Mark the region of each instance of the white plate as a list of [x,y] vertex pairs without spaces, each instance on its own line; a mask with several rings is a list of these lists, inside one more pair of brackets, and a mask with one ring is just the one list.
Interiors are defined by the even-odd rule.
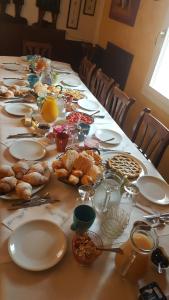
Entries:
[[5,70],[16,71],[18,71],[20,69],[20,65],[18,65],[14,63],[8,63],[10,64],[7,63],[5,64],[3,64]]
[[81,85],[81,81],[77,78],[69,77],[71,78],[67,77],[65,79],[64,77],[61,81],[61,84],[62,82],[64,86],[65,85],[69,86],[76,87],[80,85]]
[[[115,145],[120,144],[120,143],[122,139],[121,135],[118,133],[112,130],[108,129],[99,129],[97,130],[96,130],[95,134],[96,138],[100,140],[100,141],[105,143],[108,144],[113,144]],[[114,139],[106,142],[103,141],[110,139],[112,139],[110,138]]]
[[5,111],[12,115],[19,116],[25,116],[27,114],[32,112],[32,108],[28,105],[21,103],[9,103],[5,105]]
[[18,79],[20,78],[16,79],[12,79],[8,78],[10,79],[5,79],[3,80],[5,85],[11,87],[9,86],[15,85],[19,86],[21,89],[21,87],[25,89],[25,87],[28,88],[28,84],[29,85],[26,79]]
[[13,144],[9,147],[9,151],[12,156],[17,159],[33,160],[38,160],[44,157],[46,153],[46,151],[45,147],[36,141],[32,140],[22,140],[11,143]]
[[14,262],[21,267],[27,270],[38,271],[45,270],[53,266],[59,262],[62,258],[65,253],[67,245],[66,238],[64,232],[54,223],[50,221],[46,220],[33,220],[19,226],[11,235],[9,239],[8,246],[8,250],[11,257]]
[[169,185],[164,181],[159,178],[146,175],[148,176],[143,176],[138,179],[137,184],[141,194],[147,199],[152,202],[161,205],[168,205],[169,203]]
[[99,106],[99,105],[98,103],[91,100],[86,99],[82,99],[78,101],[78,105],[82,108],[89,111],[93,111],[98,110]]

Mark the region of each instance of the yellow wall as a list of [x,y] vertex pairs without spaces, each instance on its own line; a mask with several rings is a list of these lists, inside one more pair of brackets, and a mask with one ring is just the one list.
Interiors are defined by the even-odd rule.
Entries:
[[[125,90],[129,95],[136,98],[136,103],[129,115],[130,125],[130,130],[138,112],[144,107],[148,107],[151,108],[153,114],[159,118],[168,128],[169,126],[169,113],[166,112],[164,107],[160,109],[150,100],[145,98],[142,92],[143,85],[152,59],[152,55],[155,48],[155,42],[160,31],[161,31],[165,16],[169,9],[169,0],[141,0],[134,28],[125,24],[109,18],[109,13],[111,4],[111,0],[106,0],[101,23],[100,30],[99,40],[98,44],[105,48],[108,41],[112,42],[117,45],[135,55],[128,79]],[[167,151],[159,167],[160,172],[169,182],[169,160],[166,158],[169,157],[169,151]]]

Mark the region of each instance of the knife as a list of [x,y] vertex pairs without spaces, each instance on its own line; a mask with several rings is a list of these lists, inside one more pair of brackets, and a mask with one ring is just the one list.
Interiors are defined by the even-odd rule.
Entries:
[[57,202],[61,201],[60,200],[50,199],[44,199],[40,198],[42,199],[38,199],[34,201],[26,201],[21,204],[15,205],[10,206],[8,209],[9,210],[15,210],[23,208],[33,207],[36,206],[40,206],[44,204],[51,204]]
[[22,133],[24,134],[21,133],[19,134],[10,135],[6,138],[8,139],[15,138],[30,138],[34,137],[39,138],[43,136],[35,133]]
[[146,215],[142,217],[147,220],[152,220],[156,218],[169,218],[169,213],[156,213],[158,214]]

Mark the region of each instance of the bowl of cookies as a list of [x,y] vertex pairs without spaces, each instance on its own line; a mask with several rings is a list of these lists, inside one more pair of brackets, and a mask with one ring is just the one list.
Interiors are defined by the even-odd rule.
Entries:
[[94,185],[98,183],[102,178],[103,171],[102,160],[99,154],[92,150],[84,150],[80,152],[77,151],[73,149],[68,149],[60,158],[52,162],[52,167],[57,178],[59,180],[66,183],[73,185]]

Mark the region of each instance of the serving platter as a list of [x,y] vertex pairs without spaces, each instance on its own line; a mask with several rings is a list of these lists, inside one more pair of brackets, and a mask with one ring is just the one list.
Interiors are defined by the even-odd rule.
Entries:
[[[18,200],[19,198],[15,191],[12,191],[12,192],[5,194],[0,194],[0,199],[7,200]],[[32,196],[38,192],[39,191],[43,189],[45,185],[44,183],[43,185],[37,186],[32,187]]]
[[73,112],[69,114],[66,118],[67,119],[69,123],[75,123],[75,124],[79,122],[83,122],[88,124],[92,124],[94,122],[94,118],[91,116],[85,113],[79,112]]
[[8,249],[10,256],[15,263],[19,266],[27,270],[34,271],[40,271],[48,269],[53,266],[57,264],[62,258],[66,252],[67,244],[66,237],[64,233],[59,226],[52,222],[48,220],[39,220],[30,221],[19,226],[11,235],[9,239],[8,245]]

